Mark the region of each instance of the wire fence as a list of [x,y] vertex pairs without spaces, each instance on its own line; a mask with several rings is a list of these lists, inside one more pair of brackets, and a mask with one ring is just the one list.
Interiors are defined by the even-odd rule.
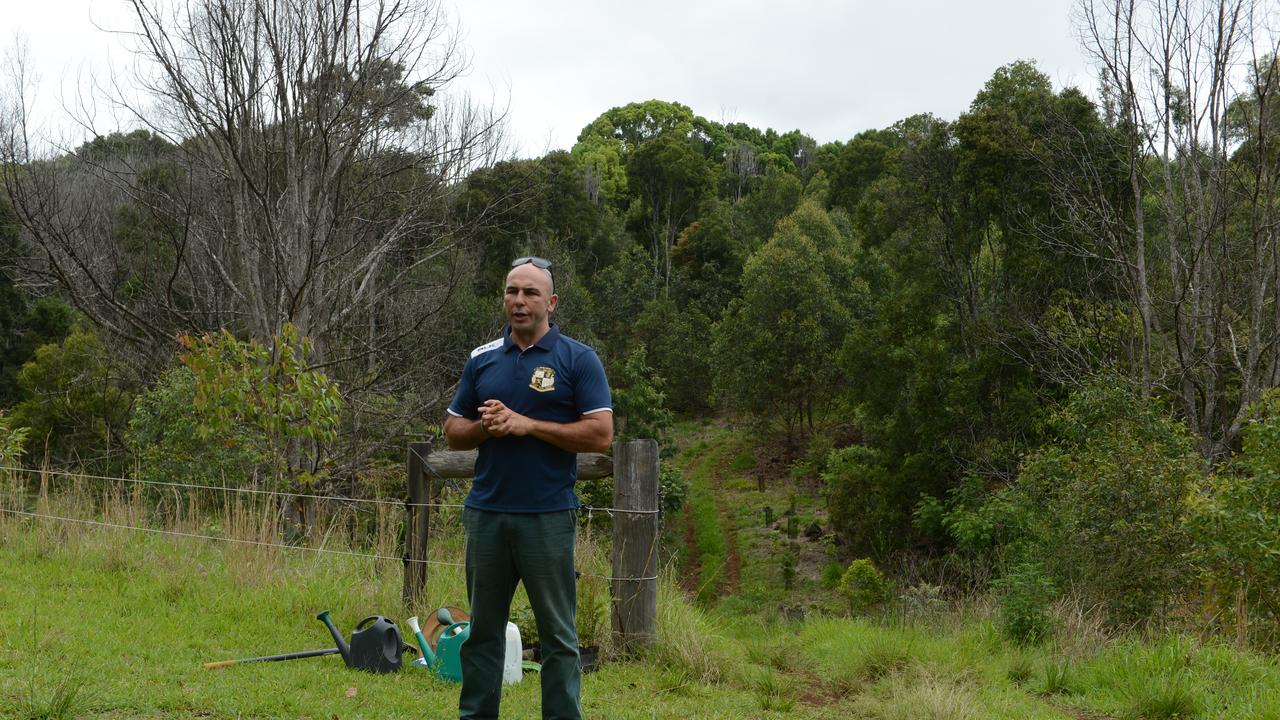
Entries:
[[169,530],[52,515],[41,513],[0,508],[0,513],[46,520],[52,520],[119,530],[129,530],[147,533],[195,539],[226,542],[272,548],[303,551],[321,554],[329,554],[371,559],[457,567],[464,567],[464,563],[429,560],[423,560],[346,550],[281,543],[277,543]]
[[[306,499],[351,504],[367,504],[399,508],[435,508],[458,509],[465,508],[464,504],[432,502],[423,503],[375,498],[357,498],[335,495],[312,494],[251,488],[165,481],[99,475],[51,469],[37,469],[5,465],[0,465],[0,472],[20,474],[64,477],[179,489],[200,490],[243,494],[263,498]],[[464,568],[465,563],[392,556],[375,553],[219,536],[69,517],[0,507],[0,513],[20,517],[69,523],[115,530],[121,530],[202,540],[352,557],[374,560]],[[583,505],[578,509],[586,513],[589,527],[593,512],[605,512],[611,517],[616,513],[645,514],[658,514],[660,510],[635,510]],[[657,575],[646,577],[625,577],[579,572],[578,577],[588,577],[609,581],[649,581],[658,579]],[[432,468],[432,475],[444,481]]]
[[[324,495],[262,489],[174,482],[97,475],[48,469],[37,469],[0,465],[0,471],[61,476],[154,486],[251,494],[265,497],[309,499],[344,503],[368,504],[409,508],[423,507],[432,508],[460,509],[466,506],[460,503],[440,503],[436,502],[414,503],[408,500],[393,500],[374,498],[359,498],[335,495]],[[585,512],[604,512],[608,514],[659,514],[661,510],[640,510],[580,505],[579,510]],[[442,481],[445,480],[432,470],[433,475]]]

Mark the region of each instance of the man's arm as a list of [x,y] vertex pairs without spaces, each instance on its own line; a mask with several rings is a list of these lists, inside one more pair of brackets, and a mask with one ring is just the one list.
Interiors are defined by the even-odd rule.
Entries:
[[474,420],[449,414],[444,425],[444,430],[448,446],[451,450],[470,450],[476,448],[490,437],[480,420]]
[[605,452],[611,447],[613,435],[613,416],[611,411],[605,410],[584,415],[578,420],[566,423],[533,419],[511,410],[498,400],[489,400],[479,408],[481,415],[481,433],[486,429],[490,435],[497,437],[508,435],[524,436],[529,435],[569,452]]

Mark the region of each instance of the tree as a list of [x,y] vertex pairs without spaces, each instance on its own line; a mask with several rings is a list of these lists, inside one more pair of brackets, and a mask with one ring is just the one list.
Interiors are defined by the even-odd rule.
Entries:
[[624,359],[614,364],[612,382],[615,404],[614,410],[619,420],[619,437],[623,439],[653,439],[664,442],[673,421],[673,413],[666,408],[662,380],[647,363],[645,346],[637,345]]
[[708,210],[681,232],[672,251],[675,278],[673,294],[682,306],[692,305],[715,318],[737,293],[743,266],[751,248],[746,245],[748,238],[740,218],[729,203],[721,201],[711,205]]
[[730,304],[715,330],[716,388],[731,406],[767,427],[780,420],[789,441],[794,439],[797,430],[813,427],[815,403],[830,396],[840,374],[832,358],[846,331],[855,297],[866,287],[837,287],[833,280],[848,249],[827,214],[813,203],[803,203],[797,211],[781,222],[770,241],[748,259],[742,280],[743,294]]
[[[1262,390],[1280,381],[1280,305],[1275,298],[1278,261],[1273,228],[1280,189],[1280,168],[1273,162],[1253,162],[1268,155],[1236,152],[1242,139],[1233,120],[1238,99],[1265,108],[1275,103],[1280,85],[1266,79],[1267,71],[1246,76],[1234,70],[1245,60],[1250,67],[1275,49],[1260,46],[1266,5],[1249,0],[1201,0],[1194,2],[1082,0],[1080,17],[1087,47],[1099,65],[1108,118],[1116,134],[1129,181],[1127,196],[1120,200],[1061,182],[1062,204],[1094,234],[1126,240],[1123,251],[1105,259],[1123,266],[1142,325],[1142,385],[1146,392],[1161,391],[1178,398],[1181,411],[1199,439],[1199,450],[1208,458],[1219,459],[1237,442],[1248,407],[1259,399]],[[1259,112],[1251,140],[1254,150],[1274,145],[1276,128]]]
[[640,199],[640,207],[644,214],[642,223],[650,240],[655,278],[664,289],[669,288],[671,273],[671,251],[679,234],[697,215],[714,190],[714,176],[711,168],[691,140],[675,133],[667,133],[640,146],[632,155],[627,164],[628,184]]
[[[189,392],[197,441],[248,442],[243,454],[223,454],[223,459],[234,461],[229,469],[242,469],[259,459],[258,473],[280,490],[305,492],[328,475],[329,465],[323,452],[337,437],[343,404],[336,383],[310,363],[313,344],[287,323],[267,347],[255,340],[240,341],[225,330],[197,338],[183,335],[179,339],[185,351],[180,360],[190,375],[174,375],[174,392]],[[298,496],[288,508],[293,525],[305,534],[311,524],[310,502]],[[159,460],[175,449],[172,443],[150,459]],[[134,424],[134,429],[144,434],[147,428]],[[152,405],[153,413],[163,411],[163,407]],[[243,483],[249,479],[235,477],[234,482]]]
[[22,112],[7,115],[2,159],[15,170],[3,174],[4,189],[16,208],[25,238],[41,250],[41,261],[26,268],[58,282],[75,305],[112,337],[132,342],[140,358],[167,358],[176,331],[228,329],[266,343],[288,323],[315,341],[315,360],[348,380],[346,392],[395,395],[407,401],[389,422],[389,437],[437,399],[409,393],[443,370],[433,366],[432,317],[441,314],[456,282],[449,252],[466,239],[470,228],[454,223],[449,207],[457,182],[471,170],[490,163],[500,148],[499,118],[460,101],[445,101],[440,93],[462,70],[462,57],[438,4],[406,0],[325,2],[297,0],[203,0],[188,3],[130,0],[143,100],[117,99],[148,132],[107,143],[94,142],[58,159],[43,159],[23,140],[32,129]]
[[30,428],[29,449],[37,454],[44,453],[54,462],[93,466],[109,471],[123,469],[124,436],[135,382],[126,369],[112,359],[92,326],[82,320],[74,324],[64,341],[39,346],[32,358],[22,366],[17,378],[22,400],[14,407],[13,420],[18,425]]

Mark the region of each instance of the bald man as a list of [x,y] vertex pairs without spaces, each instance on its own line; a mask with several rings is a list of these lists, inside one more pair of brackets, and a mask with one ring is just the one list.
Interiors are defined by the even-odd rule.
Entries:
[[471,633],[461,652],[463,679],[459,708],[462,719],[497,719],[501,698],[505,629],[516,584],[523,582],[533,610],[541,644],[542,718],[550,720],[580,720],[581,669],[576,630],[576,590],[574,556],[578,500],[574,492],[577,452],[607,451],[613,439],[612,401],[602,364],[593,349],[562,334],[549,320],[558,302],[549,260],[524,256],[514,261],[505,283],[504,308],[508,323],[502,337],[472,350],[444,425],[449,446],[454,449],[479,449],[472,488],[464,502],[463,523],[467,534],[466,579],[471,611]]

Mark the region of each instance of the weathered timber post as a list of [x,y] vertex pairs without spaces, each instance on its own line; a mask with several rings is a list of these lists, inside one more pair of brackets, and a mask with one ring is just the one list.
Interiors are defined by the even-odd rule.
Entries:
[[428,536],[430,520],[430,482],[427,475],[427,459],[431,452],[431,442],[414,442],[409,444],[407,467],[408,471],[408,503],[406,510],[404,567],[402,597],[406,608],[412,605],[420,596],[426,585],[428,573],[427,559],[428,553]]
[[612,561],[612,631],[622,651],[655,644],[657,637],[657,557],[659,462],[658,446],[656,440],[633,440],[614,444],[614,508],[619,511],[615,516]]

